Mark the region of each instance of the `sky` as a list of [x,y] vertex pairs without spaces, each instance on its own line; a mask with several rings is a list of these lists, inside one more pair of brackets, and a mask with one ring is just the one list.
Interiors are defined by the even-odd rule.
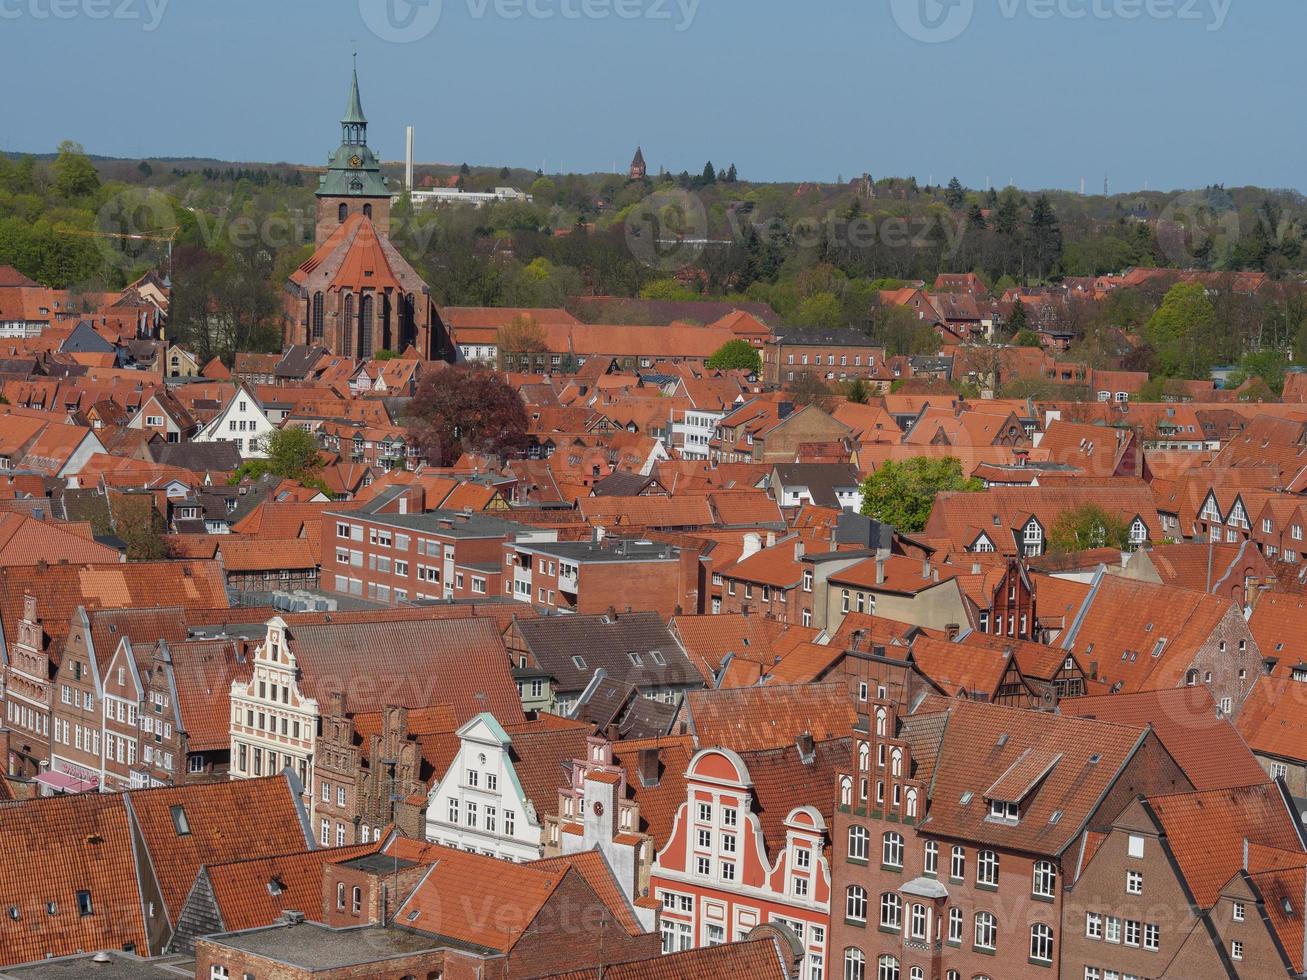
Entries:
[[625,170],[638,143],[654,172],[736,164],[742,179],[776,181],[851,179],[864,172],[941,183],[956,175],[969,187],[1004,186],[1100,191],[1169,190],[1217,183],[1306,189],[1307,129],[1302,122],[1301,39],[1307,26],[1307,4],[1297,0],[223,0],[0,0],[0,52],[12,83],[0,117],[0,148],[45,153],[71,138],[93,153],[115,156],[197,156],[241,161],[323,163],[337,142],[355,46],[372,146],[384,160],[403,157],[405,125],[415,126],[418,161],[541,168],[549,172]]

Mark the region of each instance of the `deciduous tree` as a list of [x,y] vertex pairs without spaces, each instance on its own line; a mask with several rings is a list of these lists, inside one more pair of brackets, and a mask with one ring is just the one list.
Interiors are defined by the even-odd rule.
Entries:
[[889,460],[863,482],[862,489],[863,503],[861,512],[906,533],[917,533],[925,527],[937,495],[944,492],[979,492],[984,488],[980,480],[964,478],[960,460],[953,457],[934,458],[914,457],[900,462]]
[[406,419],[410,436],[433,466],[451,465],[465,451],[513,455],[526,447],[528,420],[520,395],[493,372],[482,367],[459,365],[443,371],[428,374],[416,391]]

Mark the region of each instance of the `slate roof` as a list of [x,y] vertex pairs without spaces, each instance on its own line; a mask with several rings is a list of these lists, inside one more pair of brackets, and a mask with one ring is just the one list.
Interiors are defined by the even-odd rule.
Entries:
[[154,462],[202,473],[206,471],[230,472],[239,468],[243,460],[233,441],[216,440],[209,442],[195,442],[173,443],[157,441],[150,445],[151,458]]
[[[654,612],[635,612],[611,616],[564,616],[519,620],[515,624],[537,664],[555,678],[557,690],[564,693],[584,690],[597,670],[602,668],[615,683],[639,688],[696,684],[702,678],[659,615]],[[656,651],[664,663],[658,664],[653,655]],[[631,658],[632,652],[640,658],[638,666]],[[578,666],[574,657],[580,657],[584,666]]]

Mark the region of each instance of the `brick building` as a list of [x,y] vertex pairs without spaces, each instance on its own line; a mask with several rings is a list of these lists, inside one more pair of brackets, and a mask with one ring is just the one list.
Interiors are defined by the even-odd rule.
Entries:
[[826,381],[847,381],[855,378],[874,378],[885,362],[885,350],[859,331],[845,330],[817,334],[806,332],[775,336],[763,346],[763,381],[770,385],[781,385],[794,381],[799,374],[810,373]]
[[833,883],[831,949],[850,980],[897,975],[957,978],[999,975],[1006,979],[1056,976],[1062,945],[1062,895],[1087,833],[1103,833],[1137,794],[1190,789],[1191,785],[1151,731],[965,701],[951,701],[941,710],[898,718],[891,702],[872,700],[855,728],[852,761],[838,777],[838,803],[832,827]]

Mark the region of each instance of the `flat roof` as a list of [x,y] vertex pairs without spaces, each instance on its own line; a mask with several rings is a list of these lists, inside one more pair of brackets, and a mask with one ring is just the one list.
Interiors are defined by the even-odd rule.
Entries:
[[373,513],[364,510],[352,511],[326,511],[328,516],[342,520],[364,521],[405,530],[465,538],[512,536],[516,534],[539,530],[532,526],[497,518],[478,512],[440,510],[417,514]]
[[206,937],[209,942],[310,970],[341,969],[419,952],[434,951],[447,947],[432,937],[396,929],[371,926],[337,929],[308,921],[290,925],[283,925]]
[[[89,975],[110,980],[138,980],[143,977],[152,980],[164,980],[168,977],[194,977],[194,958],[175,956],[152,960],[146,960],[129,953],[113,951],[103,954],[83,954],[40,961],[35,963],[0,969],[0,980],[11,978],[26,980],[81,980]],[[108,961],[95,961],[94,956],[108,956]]]
[[679,551],[675,546],[657,542],[636,542],[622,540],[613,543],[600,545],[590,541],[540,542],[515,542],[516,549],[582,562],[617,562],[668,560],[676,560],[679,556]]

